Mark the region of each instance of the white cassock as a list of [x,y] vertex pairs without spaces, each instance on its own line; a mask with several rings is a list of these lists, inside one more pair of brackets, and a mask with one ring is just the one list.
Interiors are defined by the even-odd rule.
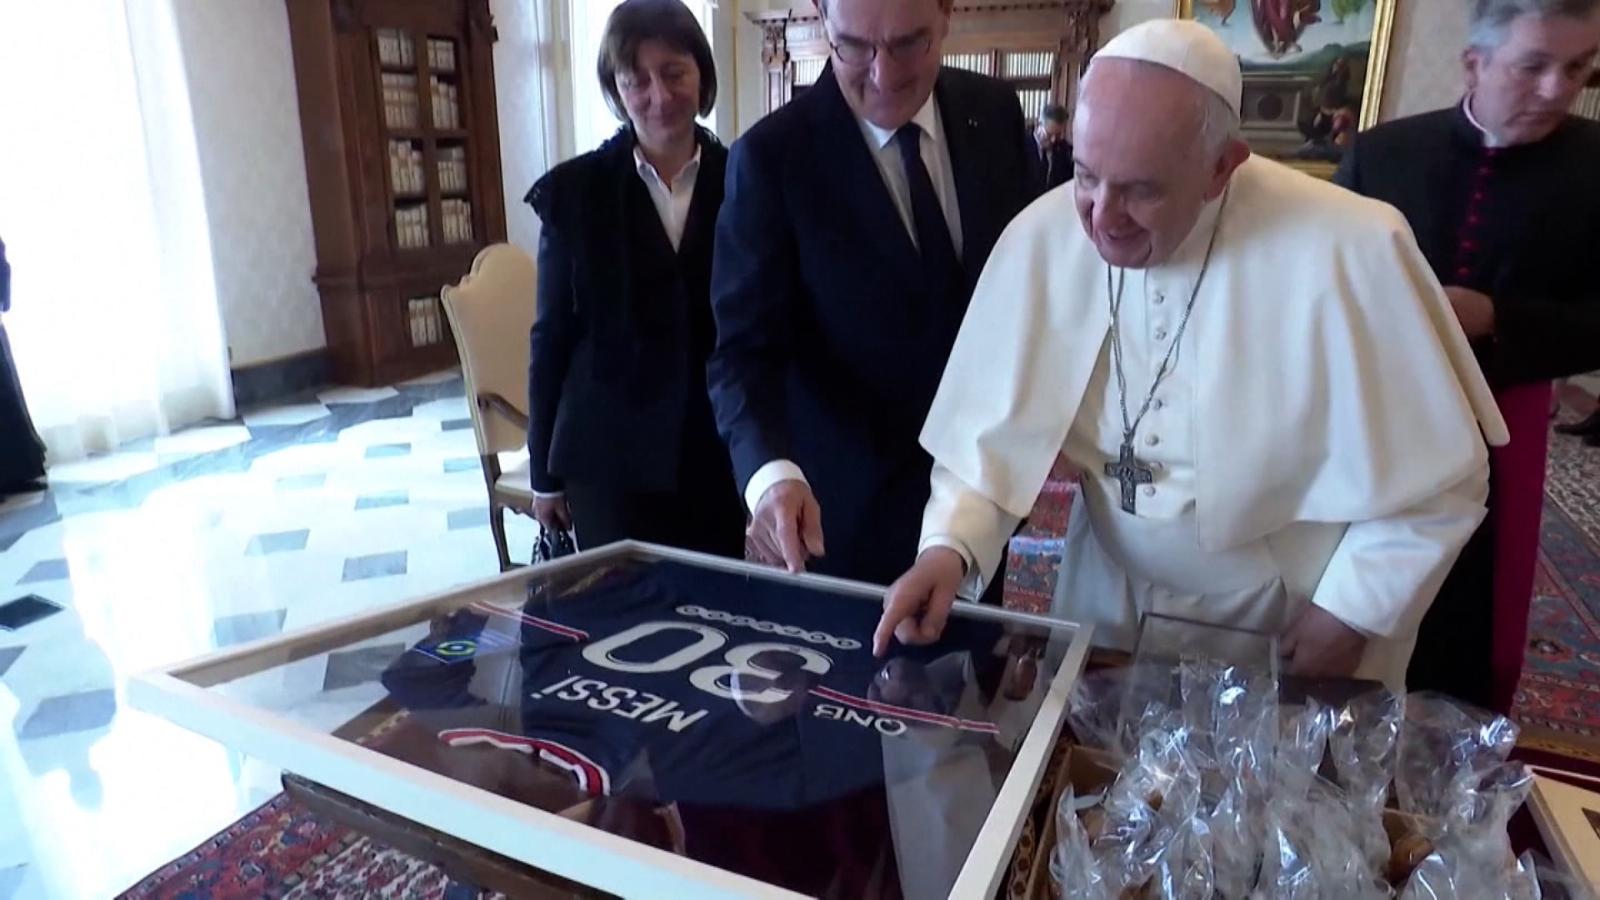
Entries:
[[1136,417],[1196,284],[1213,227],[1221,229],[1185,335],[1134,440],[1139,459],[1156,465],[1152,483],[1138,488],[1136,515],[1121,510],[1121,485],[1104,471],[1119,456],[1123,428],[1109,339],[1108,268],[1079,223],[1070,186],[1048,193],[1023,212],[1001,237],[982,274],[920,440],[936,461],[921,546],[948,545],[967,557],[973,587],[993,578],[1010,534],[1030,509],[1059,451],[1082,476],[1084,502],[1069,526],[1053,614],[1096,626],[1097,644],[1131,650],[1141,613],[1153,612],[1278,633],[1311,601],[1370,637],[1358,675],[1402,688],[1418,624],[1461,548],[1485,515],[1488,442],[1505,443],[1505,426],[1446,298],[1397,210],[1253,156],[1234,175],[1226,200],[1209,203],[1185,243],[1161,266],[1127,271],[1119,322],[1130,421]]

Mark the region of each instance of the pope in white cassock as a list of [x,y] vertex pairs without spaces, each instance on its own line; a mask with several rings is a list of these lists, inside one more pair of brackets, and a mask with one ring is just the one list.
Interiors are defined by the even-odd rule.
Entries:
[[919,559],[890,589],[876,644],[937,639],[956,594],[993,578],[1011,533],[1030,510],[1059,452],[1081,476],[1083,501],[1070,520],[1053,614],[1096,626],[1097,644],[1131,649],[1142,612],[1154,612],[1275,633],[1291,674],[1377,678],[1400,690],[1419,622],[1458,553],[1485,513],[1488,442],[1506,441],[1504,424],[1446,299],[1398,211],[1252,154],[1238,135],[1242,77],[1236,59],[1210,30],[1193,21],[1161,20],[1122,32],[1097,54],[1082,84],[1074,131],[1075,178],[1032,204],[1006,229],[982,274],[920,440],[935,461]]

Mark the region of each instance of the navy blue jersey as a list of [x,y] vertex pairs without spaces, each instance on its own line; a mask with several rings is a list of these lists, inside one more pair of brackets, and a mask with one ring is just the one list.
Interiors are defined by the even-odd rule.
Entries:
[[932,647],[900,648],[889,662],[873,658],[869,643],[881,609],[871,601],[820,593],[808,587],[665,562],[619,566],[581,590],[550,598],[536,594],[518,609],[476,604],[449,616],[384,674],[392,696],[452,746],[490,745],[528,754],[569,774],[589,795],[618,795],[728,809],[803,810],[883,784],[882,742],[914,739],[929,729],[972,742],[993,741],[996,725],[951,714],[963,685],[943,684],[924,664],[956,654],[966,655],[979,673],[1003,666],[998,624],[952,617],[943,640]]

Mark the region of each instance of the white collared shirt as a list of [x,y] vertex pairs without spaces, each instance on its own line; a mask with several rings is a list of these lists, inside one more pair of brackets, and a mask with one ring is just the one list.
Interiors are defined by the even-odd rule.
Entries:
[[646,187],[674,250],[679,248],[691,204],[701,162],[701,152],[698,146],[693,157],[673,178],[670,187],[645,157],[639,147],[635,145],[634,152],[637,172]]
[[[922,129],[920,146],[923,163],[927,168],[950,231],[957,256],[962,254],[963,239],[952,164],[940,113],[932,93],[911,122]],[[893,131],[884,129],[864,119],[858,119],[865,138],[909,234],[915,245],[916,231],[908,178]]]

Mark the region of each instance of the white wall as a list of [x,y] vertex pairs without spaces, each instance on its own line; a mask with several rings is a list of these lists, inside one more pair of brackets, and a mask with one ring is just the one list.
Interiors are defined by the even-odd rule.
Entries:
[[547,171],[558,152],[559,125],[552,100],[559,90],[556,74],[541,63],[561,56],[559,45],[551,39],[555,24],[544,4],[523,0],[491,0],[491,8],[499,39],[493,51],[508,241],[535,255],[537,249],[540,221],[523,199],[530,186]]
[[1436,109],[1458,101],[1464,93],[1463,71],[1460,56],[1467,39],[1468,7],[1458,0],[1399,0],[1382,104],[1382,119],[1386,120]]
[[325,346],[318,295],[310,280],[316,264],[286,8],[282,0],[172,0],[191,102],[215,264],[215,281],[233,368],[284,357]]

